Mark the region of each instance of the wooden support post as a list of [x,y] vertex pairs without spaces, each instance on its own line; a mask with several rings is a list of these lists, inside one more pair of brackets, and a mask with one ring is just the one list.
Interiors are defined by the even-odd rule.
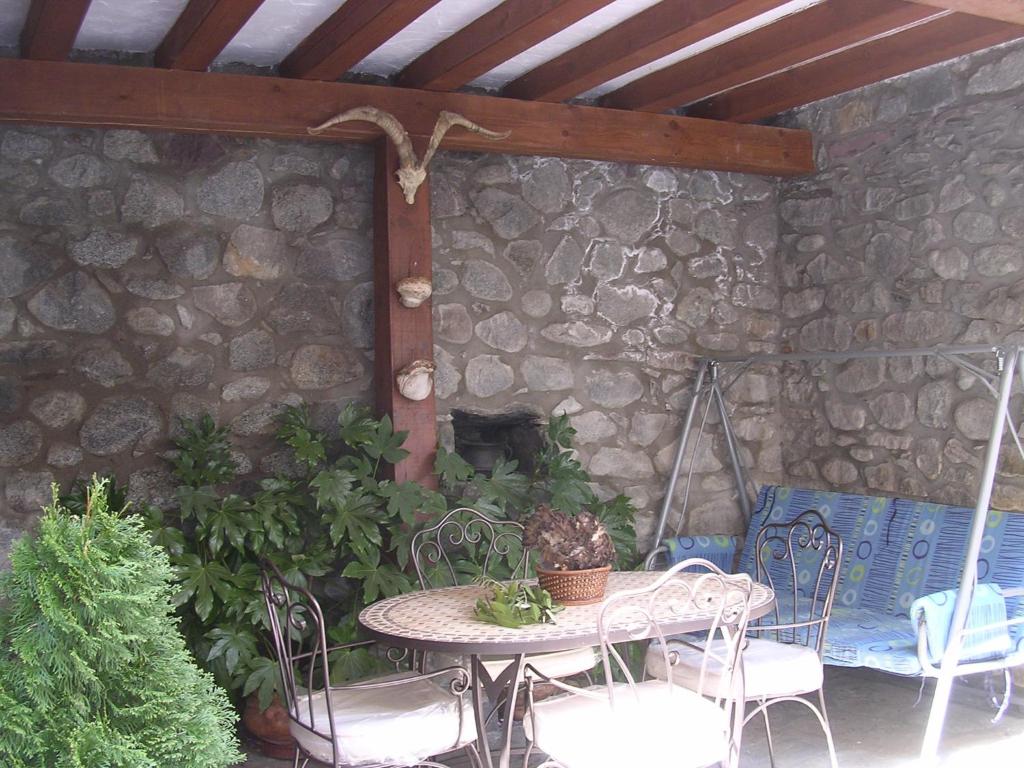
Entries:
[[[418,275],[430,277],[432,268],[429,177],[419,188],[413,206],[406,202],[394,175],[400,163],[394,144],[383,137],[375,145],[374,220],[374,257],[375,367],[374,385],[378,415],[389,414],[396,430],[405,430],[409,433],[404,446],[410,455],[397,465],[387,465],[387,470],[395,481],[414,481],[430,488],[437,488],[437,481],[433,469],[437,441],[436,408],[433,390],[425,400],[413,401],[401,396],[396,384],[396,373],[415,359],[433,359],[432,311],[429,299],[416,309],[402,306],[394,286],[401,278]],[[424,142],[413,138],[418,151],[422,152]]]

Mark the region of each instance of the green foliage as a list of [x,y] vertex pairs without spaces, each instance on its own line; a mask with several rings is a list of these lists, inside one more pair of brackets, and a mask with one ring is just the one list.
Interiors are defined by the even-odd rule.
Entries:
[[[574,431],[565,417],[551,419],[536,471],[524,476],[513,461],[498,463],[489,477],[478,473],[460,457],[439,448],[435,466],[443,492],[429,490],[416,483],[381,480],[383,466],[405,459],[405,432],[396,432],[389,418],[375,419],[366,408],[349,404],[339,416],[336,438],[313,426],[306,408],[287,408],[276,436],[293,454],[297,475],[238,483],[227,430],[207,416],[183,423],[171,464],[178,483],[176,510],[144,510],[152,542],[165,549],[173,565],[177,590],[174,598],[188,646],[206,669],[237,698],[257,692],[262,708],[268,706],[279,684],[260,587],[259,563],[271,560],[290,582],[309,587],[321,602],[332,642],[355,641],[357,613],[370,602],[416,588],[408,569],[411,538],[419,528],[432,523],[454,506],[470,506],[499,519],[515,519],[546,503],[574,514],[587,508],[605,524],[616,545],[620,567],[632,567],[636,559],[633,510],[625,496],[599,503],[586,472],[570,453]],[[483,577],[508,578],[522,551],[513,546],[502,561],[490,563],[485,575],[479,547],[469,545],[456,564],[460,583]],[[365,647],[338,652],[332,659],[335,682],[363,676],[380,661]],[[66,500],[70,509],[82,509],[84,498],[81,487]],[[124,491],[110,485],[111,497]],[[12,723],[17,723],[17,710],[12,709]]]
[[480,598],[475,605],[474,615],[478,620],[510,628],[514,628],[537,623],[553,623],[555,614],[565,608],[554,603],[550,594],[539,586],[531,586],[518,581],[505,584],[488,578],[485,582],[493,590],[490,598]]
[[590,477],[573,455],[572,444],[575,433],[566,415],[550,418],[542,448],[533,473],[529,476],[519,472],[516,461],[498,461],[490,476],[475,473],[473,467],[455,454],[439,448],[434,467],[446,496],[452,500],[452,506],[465,506],[477,509],[497,519],[520,519],[543,504],[574,516],[587,510],[605,525],[615,547],[617,568],[630,569],[637,565],[639,558],[633,521],[636,511],[627,497],[620,495],[606,501],[600,501],[592,489]]
[[[256,691],[263,707],[268,706],[279,685],[260,589],[259,564],[264,558],[273,562],[291,582],[311,587],[325,608],[327,623],[343,636],[354,636],[357,613],[368,603],[415,587],[404,569],[408,559],[408,529],[422,509],[444,510],[444,498],[413,483],[396,484],[379,478],[382,466],[405,458],[404,432],[395,432],[389,418],[374,419],[364,407],[348,405],[339,416],[337,439],[312,426],[306,408],[290,408],[283,414],[277,438],[292,450],[299,477],[262,478],[248,494],[233,492],[236,471],[226,429],[217,427],[209,417],[184,422],[172,466],[178,482],[179,509],[173,512],[150,511],[147,516],[154,541],[168,549],[180,587],[175,599],[190,646],[222,685],[242,697]],[[370,664],[367,651],[341,653],[332,674],[340,680],[347,672],[364,673]]]
[[234,738],[234,716],[227,698],[208,675],[197,668],[177,630],[171,599],[172,571],[166,553],[151,544],[138,516],[123,514],[119,496],[106,481],[95,479],[81,493],[78,509],[63,507],[55,500],[41,519],[36,537],[24,537],[11,551],[12,570],[0,579],[0,763],[11,768],[164,768],[217,768],[241,761]]

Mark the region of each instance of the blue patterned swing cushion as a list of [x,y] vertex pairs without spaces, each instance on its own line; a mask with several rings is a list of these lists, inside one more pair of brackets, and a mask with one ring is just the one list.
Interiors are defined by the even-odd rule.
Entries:
[[[960,657],[961,661],[974,661],[1003,656],[1011,650],[1011,640],[1005,624],[1007,618],[1006,601],[998,584],[985,583],[977,585],[968,614],[967,629],[973,629],[995,624],[1002,624],[985,630],[965,634]],[[939,663],[949,638],[949,632],[958,590],[945,590],[920,597],[913,601],[910,611],[910,617],[915,627],[922,615],[925,621],[927,645],[929,660],[934,664]]]

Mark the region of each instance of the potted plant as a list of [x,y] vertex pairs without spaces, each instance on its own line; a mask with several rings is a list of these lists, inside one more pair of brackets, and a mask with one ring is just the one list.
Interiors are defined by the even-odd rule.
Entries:
[[594,515],[585,510],[573,515],[541,504],[525,523],[524,544],[538,553],[539,561],[536,570],[540,586],[549,592],[554,600],[565,605],[585,605],[598,602],[603,598],[611,566],[615,559],[615,547],[603,523]]

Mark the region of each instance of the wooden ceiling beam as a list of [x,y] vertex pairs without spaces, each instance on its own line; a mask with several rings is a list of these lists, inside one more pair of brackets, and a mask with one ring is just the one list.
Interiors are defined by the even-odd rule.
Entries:
[[[413,136],[430,136],[440,111],[450,109],[492,130],[511,130],[510,138],[493,142],[474,132],[456,129],[445,136],[444,149],[528,155],[539,155],[789,176],[814,172],[810,133],[805,131],[729,124],[688,118],[573,105],[530,102],[460,93],[441,93],[371,85],[295,80],[282,78],[93,64],[0,59],[0,122],[150,129],[309,140],[307,128],[352,107],[370,105],[392,112]],[[331,141],[369,141],[380,135],[376,125],[347,121],[319,137]]]
[[767,117],[788,109],[825,98],[1024,36],[1024,27],[964,14],[949,14],[899,33],[872,41],[715,96],[691,106],[686,112],[691,115],[720,120],[747,122]]
[[403,87],[433,90],[455,90],[608,4],[613,0],[507,0],[424,53],[406,67],[397,79],[397,84]]
[[23,58],[41,60],[60,61],[66,59],[71,52],[79,30],[92,0],[32,0],[20,38],[20,53]]
[[663,0],[595,37],[528,72],[505,86],[501,95],[527,100],[561,101],[574,97],[619,76],[781,5],[786,0]]
[[331,81],[339,78],[360,61],[440,1],[438,0],[346,0],[342,6],[299,44],[282,62],[279,69],[283,75],[296,78]]
[[1020,0],[909,0],[912,2],[937,8],[974,15],[1021,25],[1024,25],[1024,2]]
[[615,108],[659,112],[694,102],[797,65],[941,14],[941,11],[895,0],[830,0],[778,21],[636,80],[601,98],[601,105]]
[[155,52],[154,63],[159,67],[200,71],[206,70],[262,4],[265,0],[190,0]]

